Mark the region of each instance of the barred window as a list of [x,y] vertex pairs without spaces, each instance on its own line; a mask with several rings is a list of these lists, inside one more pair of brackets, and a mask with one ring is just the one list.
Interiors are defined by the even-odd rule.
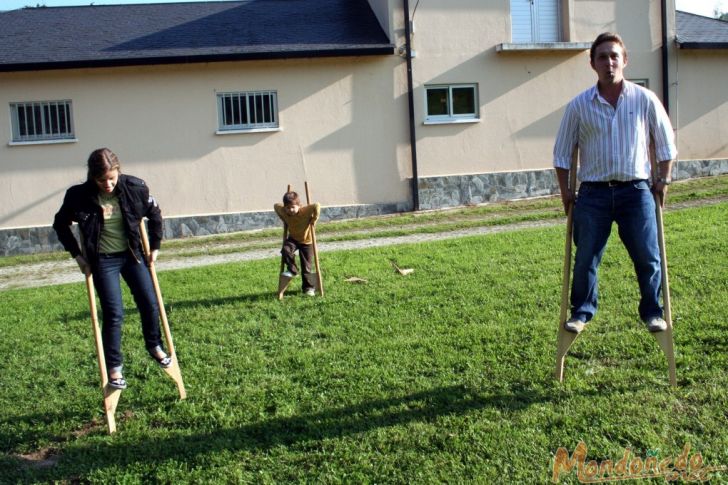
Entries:
[[43,101],[10,103],[12,130],[12,142],[25,142],[75,139],[72,120],[72,106],[70,100],[61,100],[59,101]]
[[258,92],[217,93],[219,128],[220,132],[233,130],[238,131],[278,128],[277,103],[277,93],[273,91],[262,91]]

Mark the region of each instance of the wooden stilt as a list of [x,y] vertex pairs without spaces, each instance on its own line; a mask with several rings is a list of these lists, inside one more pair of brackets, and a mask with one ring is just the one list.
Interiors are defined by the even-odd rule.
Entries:
[[[555,378],[561,382],[563,381],[564,363],[566,355],[570,347],[577,338],[577,334],[568,331],[564,329],[564,325],[568,318],[570,281],[571,271],[573,228],[573,215],[574,201],[572,200],[567,210],[566,232],[562,284],[561,307],[558,330]],[[574,148],[569,175],[569,189],[574,197],[576,193],[576,174],[578,162],[578,147]]]
[[105,360],[105,356],[101,334],[99,326],[94,288],[92,276],[89,273],[86,277],[86,284],[89,302],[95,344],[97,352],[97,358],[101,379],[101,386],[103,391],[105,412],[109,434],[113,434],[116,430],[115,412],[121,395],[121,390],[112,387],[108,385],[108,377]]
[[[149,262],[148,267],[152,280],[159,307],[159,312],[167,346],[167,350],[172,361],[171,367],[163,369],[174,381],[178,389],[180,399],[186,399],[186,393],[179,365],[165,308],[154,264],[153,262]],[[142,243],[145,254],[148,260],[151,252],[146,229],[143,219],[140,223],[140,230]]]
[[[315,264],[316,272],[316,282],[315,286],[321,296],[324,296],[324,290],[318,252],[316,238],[315,227],[312,223],[311,227],[312,243]],[[311,205],[311,200],[308,183],[307,181],[304,182],[307,201],[307,205]]]
[[[278,299],[282,300],[286,290],[290,283],[292,277],[285,276],[282,274],[285,270],[285,258],[281,250],[281,258],[279,275],[278,292],[277,290]],[[288,227],[286,223],[284,223],[283,228],[283,235],[282,239],[284,245],[288,237]],[[291,184],[288,183],[286,193],[290,192],[292,188]]]
[[667,330],[661,332],[653,333],[653,335],[665,354],[668,362],[669,379],[670,383],[673,387],[677,386],[675,357],[674,352],[672,328],[671,322],[666,319],[668,326]]
[[[655,194],[656,215],[658,234],[658,241],[661,259],[662,290],[664,311],[664,318],[667,324],[667,330],[652,334],[665,354],[668,362],[669,380],[672,386],[677,386],[675,360],[669,283],[664,235],[664,226],[662,210],[662,202],[659,196]],[[571,345],[575,340],[577,335],[567,331],[562,327],[567,318],[569,287],[569,278],[571,271],[571,244],[573,232],[573,205],[568,209],[567,224],[567,231],[565,247],[564,274],[562,292],[561,310],[556,360],[556,369],[555,376],[559,381],[563,381],[563,373],[565,357]],[[575,150],[572,160],[569,184],[573,194],[575,187],[575,175],[577,163],[577,151]],[[652,170],[654,178],[658,174],[654,150],[651,146]]]
[[[675,355],[674,350],[673,330],[668,272],[665,240],[664,237],[664,226],[662,206],[662,200],[658,194],[654,194],[656,210],[656,218],[658,234],[658,239],[661,261],[661,289],[663,300],[663,305],[664,319],[668,325],[666,331],[652,333],[665,355],[668,363],[669,380],[671,385],[677,387]],[[651,153],[653,179],[658,178],[657,161],[654,152],[654,146],[651,146]]]
[[292,281],[293,277],[281,274],[279,275],[278,294],[278,300],[282,300],[285,292],[291,281]]

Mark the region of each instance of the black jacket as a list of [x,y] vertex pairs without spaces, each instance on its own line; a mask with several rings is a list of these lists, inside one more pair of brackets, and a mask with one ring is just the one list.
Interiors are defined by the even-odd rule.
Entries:
[[[53,225],[59,240],[73,258],[83,253],[88,262],[95,266],[98,261],[98,249],[103,220],[102,209],[98,202],[99,191],[94,181],[89,181],[67,189],[62,206],[56,214]],[[139,225],[144,216],[149,219],[148,225],[149,241],[151,250],[159,249],[163,235],[163,229],[161,212],[154,198],[150,196],[148,187],[142,179],[128,175],[120,174],[116,188],[125,227],[129,240],[129,246],[137,255],[142,253]],[[83,252],[80,247],[71,230],[72,222],[77,222],[82,235]]]

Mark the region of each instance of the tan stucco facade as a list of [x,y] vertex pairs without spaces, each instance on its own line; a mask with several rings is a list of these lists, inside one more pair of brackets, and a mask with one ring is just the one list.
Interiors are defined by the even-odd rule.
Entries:
[[701,50],[675,49],[673,55],[676,60],[673,64],[676,99],[672,105],[673,117],[676,121],[677,135],[680,159],[728,159],[728,90],[725,83],[728,78],[728,50]]
[[[401,89],[407,85],[397,78],[401,63],[395,56],[199,64],[129,68],[73,70],[0,74],[0,107],[16,101],[72,99],[77,143],[9,146],[11,135],[7,116],[0,124],[2,170],[0,227],[49,225],[67,187],[85,179],[85,159],[94,148],[106,145],[120,156],[123,171],[146,179],[160,203],[166,217],[268,210],[279,200],[289,182],[302,190],[304,178],[309,180],[316,199],[329,206],[403,201],[409,198],[409,170],[406,140],[406,100]],[[216,135],[218,119],[215,92],[273,90],[278,94],[280,131]]]
[[[579,92],[596,82],[596,77],[589,65],[589,51],[547,49],[498,52],[497,45],[511,42],[509,0],[459,0],[443,1],[422,3],[416,12],[413,46],[418,56],[413,61],[418,129],[418,154],[420,173],[425,176],[525,170],[551,167],[553,142],[565,105]],[[629,48],[629,65],[626,72],[629,78],[648,79],[650,88],[661,94],[660,42],[660,1],[633,2],[626,1],[570,1],[563,5],[568,27],[564,41],[574,43],[590,42],[602,31],[620,32]],[[478,83],[480,103],[480,122],[475,124],[432,125],[424,126],[424,85],[442,83]],[[445,31],[448,35],[433,35]]]
[[[412,166],[409,139],[406,63],[401,52],[385,56],[295,59],[0,73],[0,133],[0,229],[49,225],[67,187],[85,179],[84,161],[91,150],[106,145],[120,155],[124,171],[147,179],[166,217],[269,211],[289,183],[301,189],[304,180],[310,181],[315,197],[324,207],[395,203],[407,205],[412,197]],[[414,115],[419,177],[550,169],[553,142],[564,108],[570,99],[596,81],[586,50],[573,47],[579,43],[590,43],[600,31],[619,31],[629,47],[628,78],[646,80],[650,88],[662,96],[661,13],[660,0],[565,0],[561,3],[563,40],[570,49],[551,48],[504,50],[498,47],[511,42],[510,0],[429,0],[418,5],[412,24]],[[728,95],[723,86],[727,67],[724,51],[679,51],[670,43],[670,113],[678,132],[680,159],[727,158]],[[74,143],[10,145],[9,102],[72,99],[76,139]],[[271,90],[278,92],[279,131],[218,135],[216,92]],[[432,84],[477,84],[479,119],[470,123],[425,124],[425,87]],[[369,0],[373,10],[397,50],[404,45],[404,16],[401,0]],[[668,39],[674,39],[674,1],[668,0]]]

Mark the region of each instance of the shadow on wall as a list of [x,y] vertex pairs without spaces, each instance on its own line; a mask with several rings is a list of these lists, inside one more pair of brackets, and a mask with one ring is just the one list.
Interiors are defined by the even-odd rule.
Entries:
[[[618,33],[624,39],[628,52],[636,46],[644,46],[659,57],[661,39],[660,6],[655,11],[658,15],[655,22],[650,22],[651,16],[651,6],[657,2],[642,1],[640,2],[615,2],[613,16],[616,20],[614,26],[608,25],[598,32],[611,31]],[[625,76],[629,76],[629,65],[625,71]],[[656,38],[656,44],[652,41]]]
[[398,68],[387,62],[387,68],[379,70],[355,69],[351,79],[350,89],[353,94],[350,104],[345,111],[351,114],[350,122],[310,144],[305,154],[309,178],[315,172],[321,181],[327,176],[335,180],[337,167],[333,160],[328,167],[316,162],[317,155],[347,151],[351,153],[354,174],[351,183],[354,191],[352,198],[363,204],[382,203],[396,203],[403,204],[402,210],[411,210],[411,194],[408,186],[410,174],[409,157],[405,168],[407,173],[402,173],[399,165],[397,147],[408,143],[407,111],[406,96],[395,97],[394,71]]
[[[545,150],[540,146],[545,138],[551,142],[556,136],[566,103],[593,82],[594,75],[588,63],[587,51],[556,51],[544,53],[522,52],[497,53],[494,47],[457,65],[433,79],[426,80],[425,84],[446,84],[456,82],[472,82],[474,75],[487,80],[479,84],[479,97],[481,124],[443,125],[418,129],[418,141],[425,141],[431,134],[431,128],[437,130],[437,136],[458,136],[468,129],[477,133],[472,134],[488,141],[490,149],[476,157],[482,157],[482,172],[494,171],[494,166],[490,162],[509,160],[515,161],[510,170],[518,170],[523,165],[532,165],[535,152],[546,168],[551,166],[551,149]],[[424,85],[416,89],[416,99],[424,99]],[[497,69],[489,69],[485,78],[479,73],[488,65],[497,66]],[[518,109],[513,109],[514,102],[518,103]],[[531,146],[536,141],[539,146]]]
[[514,135],[517,138],[525,139],[546,138],[552,141],[555,140],[557,132],[561,122],[566,105],[564,105],[556,111],[553,111],[547,115],[542,117],[523,128],[515,132]]
[[[80,133],[91,125],[102,125],[102,131],[95,138],[83,137],[76,144],[53,145],[51,154],[45,146],[23,147],[15,167],[0,163],[0,177],[13,180],[17,171],[40,173],[50,170],[62,171],[65,181],[62,187],[38,185],[33,201],[27,196],[19,197],[1,212],[2,222],[23,220],[23,214],[34,208],[43,212],[40,223],[49,225],[62,200],[63,190],[85,179],[85,159],[90,151],[100,146],[107,146],[117,153],[126,172],[143,177],[149,182],[164,208],[171,208],[176,198],[190,191],[205,190],[209,197],[224,198],[238,204],[253,190],[269,190],[270,205],[279,199],[287,180],[282,179],[281,166],[300,167],[300,141],[304,139],[303,150],[310,154],[309,163],[316,165],[316,151],[339,150],[340,136],[352,144],[356,176],[362,180],[351,195],[366,194],[366,187],[379,186],[371,182],[371,177],[386,177],[399,183],[401,177],[397,171],[396,146],[385,146],[380,139],[393,138],[386,132],[388,123],[372,123],[367,97],[353,96],[352,120],[334,113],[342,127],[340,131],[321,140],[311,139],[311,119],[290,119],[290,113],[300,103],[352,77],[354,93],[365,92],[376,93],[369,83],[373,77],[381,98],[381,106],[392,106],[394,83],[390,58],[366,58],[305,59],[214,64],[192,64],[169,71],[144,68],[122,72],[103,70],[90,72],[86,81],[95,84],[93,96],[79,89],[74,97],[74,105],[85,106],[100,98],[105,105],[95,105],[96,109],[119,114],[107,120],[77,119],[76,124]],[[200,123],[189,124],[184,121],[200,118],[200,114],[180,105],[176,90],[163,89],[173,83],[193,86],[198,94],[201,80],[213,78],[217,71],[229,77],[231,72],[242,79],[239,89],[244,90],[249,86],[248,73],[256,72],[257,82],[271,83],[270,88],[279,90],[278,104],[283,131],[224,136],[216,136],[215,95],[208,96],[213,116],[209,129],[199,130]],[[157,106],[168,107],[175,122],[160,124],[160,116],[155,109],[147,116],[137,116],[151,108],[142,100],[123,93],[127,85],[142,85],[149,80],[153,81]],[[262,207],[243,207],[235,205],[220,212],[243,212],[270,208],[268,202]],[[295,88],[281,90],[279,78],[289,77],[296,75]],[[166,178],[169,168],[179,174],[171,187]],[[319,170],[336,174],[336,164],[326,164]],[[165,209],[166,216],[193,212]],[[269,144],[264,150],[246,150],[262,143]],[[295,181],[305,179],[302,172],[293,174]],[[210,94],[214,85],[202,86]],[[370,196],[369,202],[382,203]],[[123,120],[138,120],[131,125]]]
[[[25,205],[7,213],[3,212],[0,216],[0,227],[4,224],[30,209],[38,205],[46,202],[50,200],[57,200],[61,194],[65,193],[66,188],[62,188],[46,194],[39,198]],[[47,223],[49,225],[53,223],[54,214],[50,214]]]

